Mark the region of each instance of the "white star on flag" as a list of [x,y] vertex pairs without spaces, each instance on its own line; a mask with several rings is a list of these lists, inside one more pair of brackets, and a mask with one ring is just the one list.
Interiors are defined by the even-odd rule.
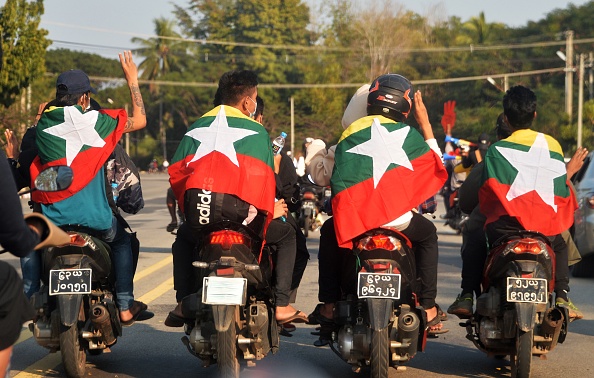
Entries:
[[393,163],[402,166],[412,171],[414,170],[406,153],[402,147],[411,127],[407,126],[391,132],[389,132],[385,126],[381,125],[380,120],[374,117],[371,127],[371,139],[352,148],[346,151],[347,152],[371,157],[373,170],[374,188],[376,188],[387,169]]
[[64,107],[64,122],[44,129],[43,132],[56,136],[66,141],[66,155],[67,165],[70,166],[72,162],[85,145],[92,147],[103,147],[105,142],[95,129],[98,117],[98,111],[92,111],[81,113],[75,106]]
[[212,123],[207,127],[201,127],[193,129],[186,133],[186,136],[190,137],[200,142],[200,144],[194,156],[187,165],[215,151],[222,153],[234,164],[239,167],[236,151],[234,147],[234,142],[238,141],[248,136],[258,133],[255,131],[239,128],[230,128],[227,119],[225,112],[225,105],[221,107]]
[[566,174],[566,167],[564,163],[558,160],[551,158],[549,148],[544,134],[538,133],[533,144],[527,152],[514,149],[496,146],[497,149],[504,157],[518,172],[506,196],[506,200],[510,201],[524,194],[535,191],[546,204],[552,207],[555,212],[557,212],[557,206],[554,202],[554,182],[553,180]]

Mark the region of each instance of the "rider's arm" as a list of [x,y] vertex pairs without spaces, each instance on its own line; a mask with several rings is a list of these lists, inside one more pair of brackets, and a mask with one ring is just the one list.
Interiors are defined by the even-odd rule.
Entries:
[[136,65],[132,59],[132,54],[129,50],[119,54],[120,61],[130,91],[132,108],[132,116],[129,116],[124,131],[126,133],[142,129],[146,126],[146,114],[143,101],[138,82],[138,70]]
[[21,206],[16,190],[16,186],[14,182],[10,168],[3,152],[0,152],[0,177],[4,177],[3,182],[0,186],[0,215],[0,243],[3,248],[20,257],[25,256],[30,253],[39,242],[40,238],[38,234],[25,223]]
[[425,105],[424,105],[421,92],[417,90],[414,95],[414,116],[416,120],[419,125],[424,138],[426,142],[429,146],[440,158],[443,163],[443,155],[440,149],[434,136]]

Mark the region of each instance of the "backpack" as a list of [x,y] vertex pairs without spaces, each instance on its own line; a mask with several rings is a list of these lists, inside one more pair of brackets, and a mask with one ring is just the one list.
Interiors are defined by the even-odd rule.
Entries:
[[139,171],[128,155],[120,144],[117,144],[106,164],[106,173],[108,183],[116,183],[118,192],[116,205],[123,211],[129,214],[137,214],[144,206],[144,202],[143,198]]

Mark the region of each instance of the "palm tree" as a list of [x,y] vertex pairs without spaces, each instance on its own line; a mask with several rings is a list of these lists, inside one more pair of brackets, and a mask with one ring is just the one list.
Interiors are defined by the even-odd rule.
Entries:
[[[181,40],[181,36],[174,30],[175,24],[173,20],[168,20],[164,18],[153,19],[155,27],[155,34],[158,36],[145,39],[133,37],[131,42],[140,44],[142,46],[134,51],[145,59],[138,66],[141,72],[140,76],[142,79],[151,80],[149,84],[149,92],[154,95],[158,96],[160,87],[151,81],[158,79],[165,74],[169,72],[181,70],[180,60],[186,49],[186,44]],[[163,126],[163,98],[159,99],[159,128],[163,152],[163,159],[167,161],[166,140],[166,133]]]

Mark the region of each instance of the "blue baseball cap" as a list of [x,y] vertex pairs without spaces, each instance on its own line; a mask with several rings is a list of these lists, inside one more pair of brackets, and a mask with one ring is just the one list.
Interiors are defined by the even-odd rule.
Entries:
[[83,70],[73,69],[59,74],[56,84],[57,91],[61,93],[68,94],[80,94],[90,92],[96,95],[97,91],[92,87],[91,88],[89,77]]

